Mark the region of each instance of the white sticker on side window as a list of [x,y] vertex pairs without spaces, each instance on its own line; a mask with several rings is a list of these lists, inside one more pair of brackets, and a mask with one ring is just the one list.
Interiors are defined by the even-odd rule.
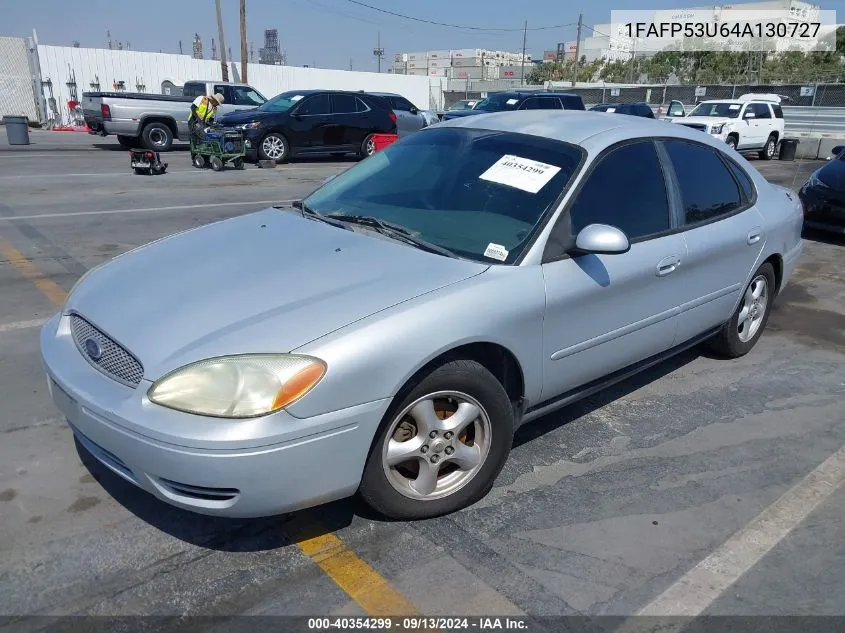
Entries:
[[296,102],[300,100],[305,96],[302,95],[297,95],[291,98],[292,103],[293,102]]
[[730,105],[729,106],[729,110],[736,110],[740,109],[741,105],[737,104],[732,104]]
[[505,155],[478,177],[481,179],[516,188],[531,193],[536,193],[544,186],[560,171],[559,167],[512,155]]
[[490,258],[495,259],[499,261],[504,261],[508,258],[509,251],[505,249],[505,247],[501,245],[493,243],[489,243],[484,253],[484,256]]
[[509,105],[513,105],[517,103],[519,101],[516,99],[509,99],[505,102]]

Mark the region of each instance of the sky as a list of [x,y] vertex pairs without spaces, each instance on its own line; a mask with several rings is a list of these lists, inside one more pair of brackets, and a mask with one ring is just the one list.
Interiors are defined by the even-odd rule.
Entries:
[[[494,32],[426,24],[388,15],[346,0],[247,0],[247,36],[254,44],[256,59],[264,40],[264,29],[277,28],[282,48],[286,51],[289,65],[301,65],[369,71],[377,71],[377,61],[372,52],[379,40],[385,53],[382,63],[382,72],[392,63],[394,53],[469,48],[522,51],[524,22],[528,20],[527,51],[537,58],[560,42],[575,40],[579,11],[586,25],[609,23],[611,10],[686,8],[710,3],[692,0],[591,0],[586,7],[560,0],[530,0],[522,3],[499,0],[360,0],[372,6],[418,18],[478,29],[514,29]],[[202,35],[205,57],[210,58],[212,36],[217,41],[215,0],[114,0],[95,3],[91,1],[43,0],[29,3],[6,1],[0,35],[27,36],[36,28],[40,44],[69,45],[76,39],[82,47],[106,48],[108,30],[114,40],[129,41],[132,49],[178,53],[180,39],[185,53],[190,53],[194,32]],[[239,0],[221,0],[227,48],[231,48],[236,61],[240,61]],[[844,0],[830,0],[820,3],[824,9],[845,9]],[[591,35],[585,27],[583,37]]]

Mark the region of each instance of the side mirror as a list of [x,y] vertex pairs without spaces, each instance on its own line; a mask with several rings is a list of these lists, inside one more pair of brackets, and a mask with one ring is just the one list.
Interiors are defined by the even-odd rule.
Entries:
[[419,113],[419,109],[414,106],[412,106],[409,111],[410,111],[410,113],[415,115]]
[[590,224],[582,229],[577,235],[574,249],[576,253],[585,254],[589,253],[598,254],[621,254],[627,252],[630,248],[630,243],[624,232],[612,226],[601,224]]
[[831,153],[831,158],[836,158],[840,156],[845,150],[845,146],[836,146],[832,148]]

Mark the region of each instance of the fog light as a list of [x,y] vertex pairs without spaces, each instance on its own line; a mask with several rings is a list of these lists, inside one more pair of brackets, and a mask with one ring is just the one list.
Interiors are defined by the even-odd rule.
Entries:
[[246,148],[251,148],[252,146],[251,141],[247,140],[244,143],[244,144]]

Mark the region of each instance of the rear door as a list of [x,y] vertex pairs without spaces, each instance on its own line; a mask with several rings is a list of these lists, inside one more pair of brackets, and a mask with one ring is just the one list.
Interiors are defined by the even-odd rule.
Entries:
[[677,194],[676,200],[680,216],[677,220],[686,243],[687,256],[679,276],[685,283],[679,288],[681,313],[679,320],[678,342],[686,340],[723,323],[729,318],[739,298],[748,277],[755,268],[766,240],[761,216],[754,205],[755,195],[751,181],[739,165],[711,147],[685,140],[663,140],[660,145],[665,149],[667,169],[676,186]]
[[325,137],[325,145],[333,148],[346,147],[356,144],[358,137],[363,140],[362,131],[365,122],[364,116],[359,110],[358,100],[356,96],[344,93],[331,93],[331,122]]

